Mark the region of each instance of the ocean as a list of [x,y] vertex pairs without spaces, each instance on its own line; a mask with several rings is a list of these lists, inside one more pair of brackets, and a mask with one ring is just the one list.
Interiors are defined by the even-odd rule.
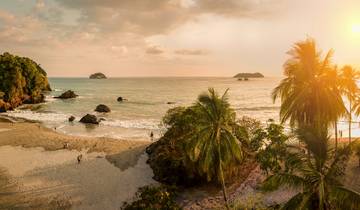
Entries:
[[[279,82],[281,78],[271,78],[251,79],[247,81],[239,81],[235,78],[181,78],[173,77],[171,78],[112,78],[101,80],[93,80],[86,78],[50,78],[49,81],[53,90],[46,97],[46,103],[41,104],[32,111],[21,109],[5,113],[5,115],[39,121],[45,126],[69,135],[86,136],[107,137],[132,140],[149,140],[149,136],[152,131],[156,137],[160,136],[164,129],[161,125],[161,120],[168,109],[178,106],[188,106],[194,103],[200,93],[206,92],[209,87],[213,87],[221,94],[229,88],[229,100],[232,106],[236,110],[238,119],[245,116],[257,119],[264,123],[270,118],[278,122],[280,102],[274,103],[271,98],[271,93],[273,89]],[[98,117],[105,118],[99,125],[86,125],[78,122],[86,113],[94,114]],[[61,100],[52,98],[67,90],[73,90],[79,97],[72,99]],[[110,107],[111,112],[103,114],[93,111],[98,104],[104,104]],[[76,116],[75,122],[67,122],[70,116]],[[340,128],[344,129],[344,137],[346,134],[346,125],[340,123]],[[123,102],[116,101],[120,96],[128,100]],[[360,126],[355,125],[355,129]]]

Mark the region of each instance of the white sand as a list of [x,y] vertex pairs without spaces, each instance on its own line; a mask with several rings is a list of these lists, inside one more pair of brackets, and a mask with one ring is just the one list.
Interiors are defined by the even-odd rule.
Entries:
[[123,202],[132,198],[139,187],[149,184],[155,183],[152,178],[153,174],[146,162],[146,155],[142,155],[136,165],[123,171],[111,164],[104,157],[105,153],[86,153],[86,151],[82,151],[83,157],[83,161],[78,165],[76,157],[81,153],[75,150],[68,150],[46,151],[42,148],[28,148],[9,146],[0,146],[0,166],[8,170],[9,174],[15,178],[20,185],[22,185],[21,190],[34,192],[38,196],[60,196],[66,198],[70,198],[73,204],[73,209],[119,209]]

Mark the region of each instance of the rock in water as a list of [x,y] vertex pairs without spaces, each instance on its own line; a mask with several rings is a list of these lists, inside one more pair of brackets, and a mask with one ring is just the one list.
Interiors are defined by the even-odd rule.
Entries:
[[68,122],[72,122],[76,119],[75,118],[74,116],[70,116],[68,120],[70,121]]
[[69,90],[65,92],[60,95],[60,96],[54,98],[65,99],[76,98],[78,95],[73,92],[75,91]]
[[81,124],[82,123],[95,124],[99,124],[99,123],[96,116],[95,115],[87,114],[85,116],[80,119]]
[[103,104],[101,104],[97,106],[95,110],[97,112],[105,112],[106,113],[111,111],[109,107]]
[[46,72],[34,61],[28,58],[16,56],[6,52],[0,56],[0,110],[3,111],[11,110],[23,104],[24,102],[33,104],[37,103],[44,102],[44,96],[41,94],[45,91],[50,91],[51,89],[48,81]]
[[97,73],[95,73],[89,76],[91,77],[88,78],[93,79],[107,79],[107,78],[103,73],[99,72]]

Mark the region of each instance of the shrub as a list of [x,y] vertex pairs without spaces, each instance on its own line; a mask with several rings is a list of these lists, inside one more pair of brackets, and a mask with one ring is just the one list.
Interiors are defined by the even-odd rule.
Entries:
[[146,186],[141,188],[140,188],[136,194],[136,197],[134,202],[130,203],[124,202],[123,207],[122,205],[121,209],[126,210],[137,210],[141,209],[148,210],[179,210],[181,209],[177,204],[175,201],[176,193],[176,188],[168,186]]

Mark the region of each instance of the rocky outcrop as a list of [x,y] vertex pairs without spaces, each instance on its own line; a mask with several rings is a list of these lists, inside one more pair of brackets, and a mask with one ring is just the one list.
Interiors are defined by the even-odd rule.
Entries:
[[73,122],[75,119],[75,117],[74,116],[70,116],[68,120],[69,122]]
[[95,115],[87,114],[81,118],[80,121],[81,123],[92,124],[99,124],[99,122],[96,116]]
[[0,109],[2,112],[13,109],[25,103],[32,104],[44,102],[44,98],[43,92],[52,90],[51,89],[48,81],[46,72],[34,61],[28,58],[16,56],[9,53],[5,53],[0,56]]
[[103,73],[99,72],[97,73],[95,73],[89,76],[90,79],[107,79],[107,78]]
[[55,97],[56,98],[61,99],[65,99],[76,98],[78,95],[74,93],[75,92],[71,90],[67,90],[67,91],[63,93],[59,96]]
[[101,104],[97,106],[95,110],[97,112],[107,113],[111,111],[109,107],[103,104]]

